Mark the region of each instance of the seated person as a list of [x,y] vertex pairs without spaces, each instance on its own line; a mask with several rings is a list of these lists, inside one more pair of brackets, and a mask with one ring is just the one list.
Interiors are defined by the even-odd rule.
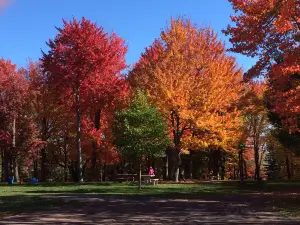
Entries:
[[149,175],[154,176],[155,176],[154,170],[150,165],[149,174]]

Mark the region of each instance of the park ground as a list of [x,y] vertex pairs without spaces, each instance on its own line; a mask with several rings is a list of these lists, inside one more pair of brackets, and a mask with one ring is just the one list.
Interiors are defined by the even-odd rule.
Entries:
[[68,224],[72,223],[83,224],[184,224],[300,224],[300,182],[275,182],[261,183],[249,182],[242,185],[237,182],[212,182],[202,183],[160,184],[156,186],[144,186],[140,193],[135,184],[97,183],[74,184],[70,183],[54,183],[31,185],[16,185],[10,186],[3,183],[0,187],[0,224]]

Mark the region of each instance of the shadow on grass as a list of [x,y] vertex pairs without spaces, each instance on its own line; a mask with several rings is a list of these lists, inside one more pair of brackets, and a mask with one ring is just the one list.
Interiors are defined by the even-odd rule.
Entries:
[[[229,196],[221,198],[214,196],[206,196],[199,199],[193,198],[192,200],[180,199],[177,195],[172,197],[161,196],[133,195],[117,195],[113,194],[99,195],[83,195],[73,194],[65,195],[57,194],[57,195],[29,196],[20,196],[0,197],[1,204],[0,209],[0,213],[11,214],[21,213],[16,217],[12,216],[8,218],[16,224],[33,224],[31,223],[60,224],[64,221],[64,223],[69,224],[71,219],[78,224],[87,224],[96,223],[101,221],[106,224],[117,221],[122,223],[131,224],[149,223],[154,222],[163,224],[167,224],[175,222],[184,224],[189,223],[198,223],[201,221],[206,224],[227,224],[230,220],[238,224],[246,224],[249,222],[256,224],[264,224],[267,222],[271,224],[299,224],[290,222],[288,218],[278,216],[271,207],[266,207],[270,197],[260,199],[249,196]],[[51,213],[47,212],[51,209]],[[60,219],[59,223],[56,219]]]
[[55,209],[59,209],[63,207],[68,206],[74,207],[79,206],[79,202],[74,200],[70,200],[66,201],[65,199],[57,198],[53,199],[49,198],[45,198],[37,196],[27,196],[21,195],[19,196],[4,196],[0,197],[0,216],[3,215],[1,216],[8,214],[17,214],[27,212],[46,211]]
[[[300,195],[291,195],[292,192],[300,193],[300,182],[276,182],[264,183],[248,182],[244,184],[237,182],[214,182],[212,183],[190,184],[162,184],[155,186],[143,186],[141,192],[139,192],[136,184],[132,183],[128,184],[104,183],[86,183],[82,184],[66,183],[50,183],[34,185],[16,185],[7,191],[15,192],[16,194],[9,196],[4,196],[0,197],[0,214],[6,213],[10,214],[15,213],[26,212],[45,211],[66,208],[70,209],[85,206],[85,200],[98,199],[107,199],[104,201],[116,201],[116,210],[124,205],[127,200],[130,208],[135,202],[142,202],[145,207],[149,204],[155,204],[150,202],[160,200],[168,202],[184,200],[186,207],[194,207],[195,209],[200,206],[209,211],[214,211],[214,207],[226,207],[232,204],[240,204],[245,205],[256,210],[267,207],[271,211],[281,211],[285,214],[290,216],[299,216]],[[198,201],[216,202],[210,208],[206,208],[205,204],[196,205],[188,202]],[[105,204],[97,202],[100,206],[105,208]],[[274,192],[278,192],[283,195],[273,195]],[[160,207],[158,203],[156,207]]]

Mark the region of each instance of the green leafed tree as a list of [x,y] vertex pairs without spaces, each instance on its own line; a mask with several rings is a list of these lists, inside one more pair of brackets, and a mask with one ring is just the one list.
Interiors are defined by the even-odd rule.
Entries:
[[167,126],[162,115],[158,111],[157,107],[151,104],[146,95],[138,89],[128,108],[115,114],[115,121],[113,130],[115,139],[115,143],[120,154],[125,157],[133,159],[134,158],[139,161],[139,189],[141,189],[141,166],[144,157],[148,155],[162,154],[166,148],[170,144],[170,140],[168,134]]

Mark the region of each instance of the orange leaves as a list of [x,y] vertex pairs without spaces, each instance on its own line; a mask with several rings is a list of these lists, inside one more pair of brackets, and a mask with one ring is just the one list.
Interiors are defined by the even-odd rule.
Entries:
[[[186,132],[187,129],[194,130],[209,130],[218,135],[224,133],[222,140],[224,140],[229,131],[224,131],[232,125],[238,126],[236,119],[238,113],[235,114],[234,105],[237,101],[242,90],[242,83],[241,72],[237,67],[233,58],[226,55],[224,45],[217,37],[213,30],[209,28],[199,28],[191,23],[189,20],[180,19],[176,20],[172,20],[170,27],[161,33],[161,38],[156,40],[146,51],[129,75],[129,80],[133,86],[137,86],[146,90],[152,101],[156,104],[166,117],[169,117],[171,112],[175,112],[180,119],[180,129]],[[170,124],[172,130],[174,125]]]

